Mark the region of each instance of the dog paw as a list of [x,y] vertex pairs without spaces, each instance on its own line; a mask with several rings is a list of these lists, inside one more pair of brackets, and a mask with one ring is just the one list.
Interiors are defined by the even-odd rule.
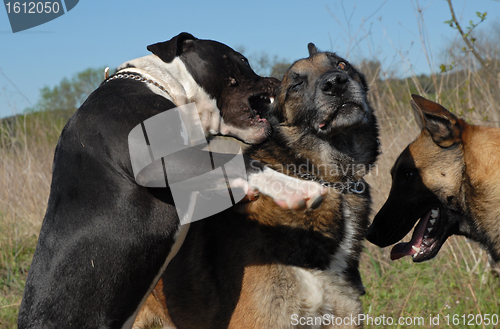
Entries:
[[255,187],[249,185],[248,181],[242,178],[238,178],[236,179],[232,179],[230,182],[230,186],[233,188],[239,188],[243,190],[245,194],[245,197],[241,200],[244,201],[252,201],[258,198],[259,194],[259,190]]
[[267,168],[262,171],[254,174],[250,174],[248,178],[248,191],[258,191],[259,193],[267,195],[273,198],[277,205],[285,209],[299,210],[304,209],[315,209],[319,207],[323,200],[323,196],[327,193],[327,189],[316,182],[303,180],[288,176]]

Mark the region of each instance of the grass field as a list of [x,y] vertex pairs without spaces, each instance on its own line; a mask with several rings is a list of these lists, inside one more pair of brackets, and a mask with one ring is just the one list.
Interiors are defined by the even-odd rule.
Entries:
[[[439,254],[434,260],[421,264],[414,264],[409,257],[392,263],[389,258],[389,248],[384,251],[366,242],[366,251],[362,256],[361,270],[367,293],[362,299],[365,313],[371,317],[374,324],[366,327],[383,328],[493,328],[493,325],[476,325],[477,314],[487,318],[486,314],[500,316],[500,280],[492,274],[486,253],[476,244],[461,237],[453,237],[448,240]],[[57,112],[53,113],[36,113],[1,123],[0,138],[0,328],[15,328],[17,312],[21,300],[24,283],[46,206],[50,184],[52,158],[57,138],[67,118],[67,113]],[[365,72],[370,80],[371,90],[370,96],[379,120],[381,131],[382,154],[375,169],[368,178],[373,190],[375,214],[388,196],[390,185],[390,169],[397,156],[418,133],[409,105],[410,93],[418,93],[440,102],[472,123],[498,126],[500,121],[500,96],[498,92],[498,81],[486,78],[482,72],[464,71],[455,75],[438,76],[428,85],[423,85],[422,79],[415,77],[405,80],[378,79],[379,72]],[[468,325],[472,315],[474,325]],[[403,325],[397,323],[401,316]]]

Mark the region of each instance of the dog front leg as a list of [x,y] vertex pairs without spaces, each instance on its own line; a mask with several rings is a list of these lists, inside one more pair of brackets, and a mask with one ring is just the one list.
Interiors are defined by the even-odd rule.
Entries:
[[247,181],[236,180],[233,184],[237,185],[252,192],[247,192],[248,195],[253,195],[261,193],[272,197],[276,204],[283,208],[296,210],[307,209],[315,209],[319,207],[323,200],[323,196],[327,193],[327,189],[316,182],[294,178],[276,171],[264,165],[260,162],[254,159],[246,158],[247,170],[248,177]]
[[[291,177],[271,169],[260,162],[244,155],[242,162],[232,161],[236,157],[240,155],[210,152],[196,148],[192,148],[186,151],[173,154],[164,158],[163,162],[158,160],[140,172],[136,179],[141,186],[156,186],[160,183],[168,181],[168,185],[182,181],[183,187],[188,188],[195,184],[205,191],[227,189],[227,182],[215,174],[209,175],[213,169],[224,166],[224,172],[231,188],[241,188],[246,195],[246,201],[255,199],[259,194],[269,195],[281,208],[298,210],[303,209],[314,209],[319,207],[327,190],[318,183]],[[239,167],[244,163],[245,168]],[[195,177],[201,177],[198,181]]]

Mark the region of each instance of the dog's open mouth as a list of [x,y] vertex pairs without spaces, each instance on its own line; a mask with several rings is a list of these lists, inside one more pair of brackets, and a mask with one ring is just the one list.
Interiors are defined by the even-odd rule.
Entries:
[[434,257],[438,252],[445,240],[446,240],[444,232],[443,225],[440,225],[443,214],[441,209],[436,206],[427,211],[421,218],[419,222],[415,228],[410,242],[396,244],[391,251],[391,260],[396,260],[405,256],[412,256],[414,262],[420,262],[428,260]]
[[267,121],[264,117],[264,115],[268,109],[268,106],[274,102],[274,96],[272,96],[266,92],[255,94],[250,96],[248,100],[250,107],[252,111],[252,116],[250,119],[256,122],[262,122],[267,123]]
[[353,126],[359,124],[365,116],[365,110],[363,105],[351,102],[346,102],[337,107],[326,116],[323,120],[319,122],[315,128],[319,134],[327,133],[331,130],[345,128]]
[[259,144],[269,137],[271,130],[271,126],[267,119],[264,117],[274,99],[273,94],[266,92],[253,93],[247,98],[231,104],[229,111],[225,111],[221,121],[220,134],[224,136],[233,136],[247,144]]

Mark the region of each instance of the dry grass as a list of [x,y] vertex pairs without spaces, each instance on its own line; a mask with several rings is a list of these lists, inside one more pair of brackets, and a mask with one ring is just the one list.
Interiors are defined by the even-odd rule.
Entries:
[[26,117],[21,116],[14,120],[0,122],[0,328],[13,328],[24,287],[24,282],[35,247],[38,234],[47,203],[51,177],[51,168],[56,136],[60,133],[63,119],[57,119],[54,114],[49,115],[40,113]]

